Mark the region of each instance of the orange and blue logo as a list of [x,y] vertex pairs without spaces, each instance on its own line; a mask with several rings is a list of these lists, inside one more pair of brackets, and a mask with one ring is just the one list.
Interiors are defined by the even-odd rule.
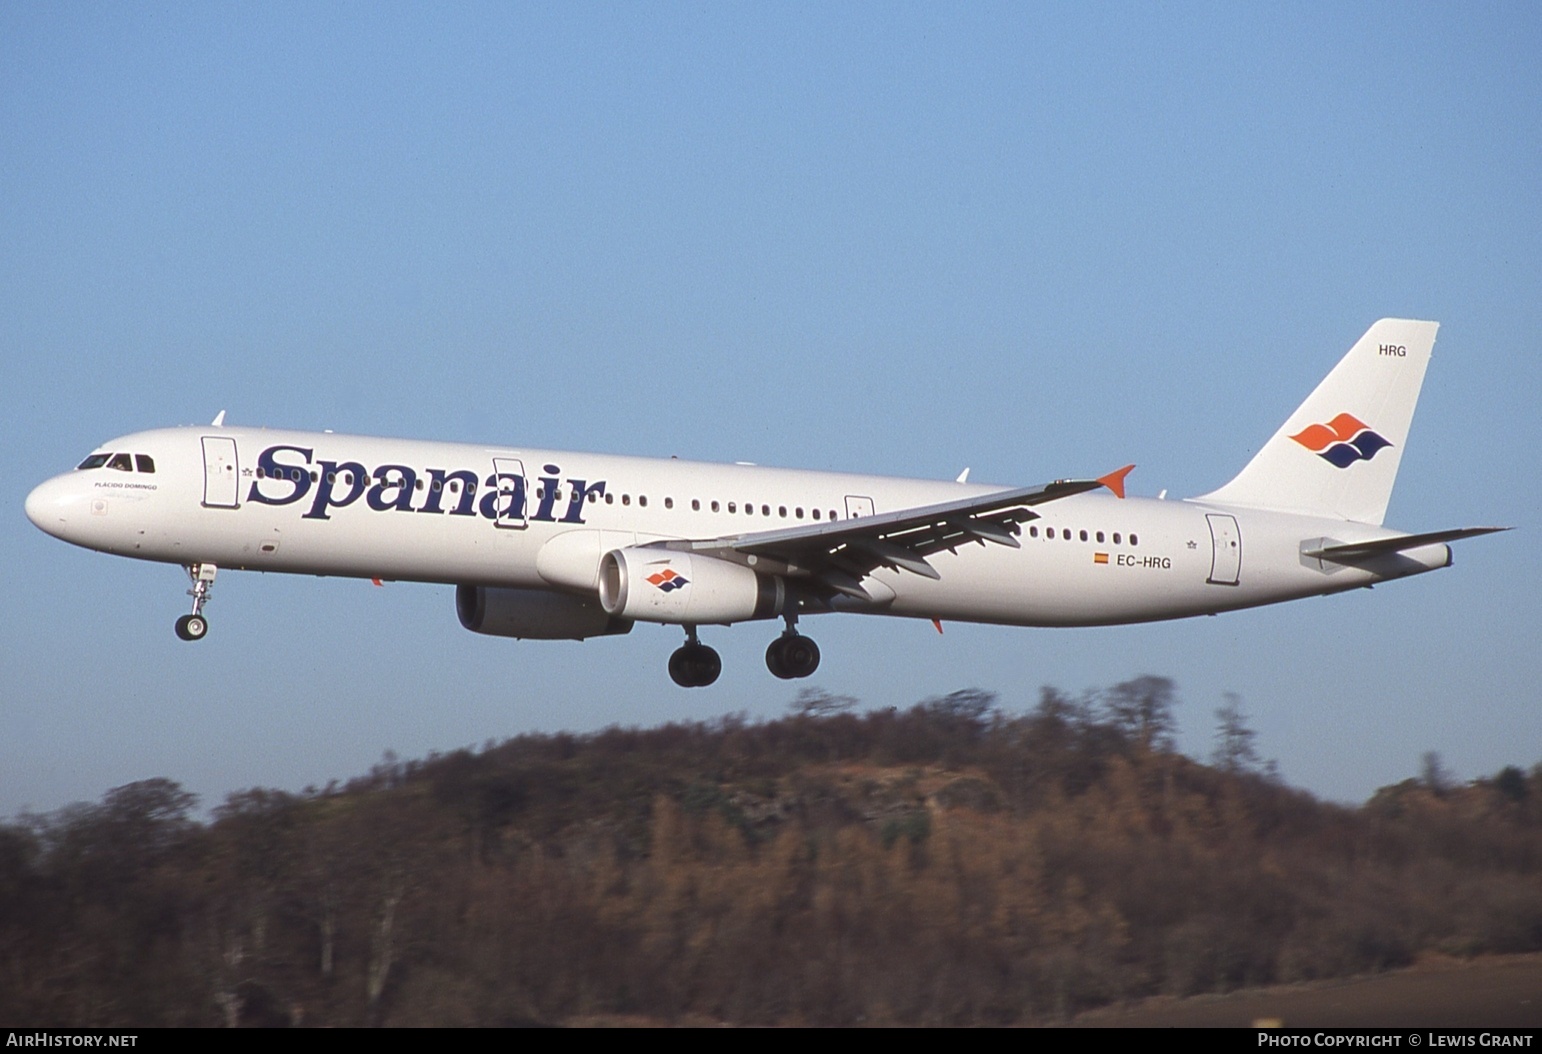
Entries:
[[1343,469],[1358,461],[1372,459],[1376,453],[1392,444],[1364,423],[1348,413],[1341,413],[1326,424],[1313,424],[1290,438],[1338,468]]
[[684,587],[689,584],[687,579],[670,568],[646,577],[646,581],[663,591],[667,593]]

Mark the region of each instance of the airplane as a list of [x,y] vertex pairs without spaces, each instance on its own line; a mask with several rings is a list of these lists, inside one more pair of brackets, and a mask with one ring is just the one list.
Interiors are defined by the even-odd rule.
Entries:
[[87,549],[184,566],[191,580],[192,610],[176,621],[177,636],[195,642],[209,631],[203,611],[219,568],[450,584],[461,624],[478,633],[525,639],[581,639],[626,633],[639,621],[680,626],[687,639],[669,658],[668,673],[682,687],[710,686],[721,673],[721,658],[699,636],[700,627],[781,618],[785,628],[766,650],[766,666],[779,679],[807,678],[820,664],[819,648],[797,629],[801,615],[848,612],[1022,626],[1101,626],[1201,616],[1365,587],[1451,565],[1450,542],[1508,528],[1474,527],[1406,534],[1382,526],[1437,330],[1435,322],[1387,319],[1376,322],[1232,481],[1184,501],[1125,496],[1126,467],[1100,477],[1017,487],[938,481],[553,451],[514,445],[473,445],[226,426],[223,410],[209,426],[148,430],[103,443],[74,469],[38,485],[26,498],[26,515],[44,532]]

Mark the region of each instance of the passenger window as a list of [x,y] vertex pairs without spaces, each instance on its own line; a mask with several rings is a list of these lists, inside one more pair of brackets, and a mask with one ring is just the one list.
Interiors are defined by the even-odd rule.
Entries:
[[1037,526],[1030,526],[1029,531],[1030,537],[1038,538],[1039,533]]
[[762,505],[761,508],[762,515],[766,516],[770,516],[770,507],[767,505]]
[[1080,540],[1084,542],[1088,540],[1089,536],[1087,530],[1081,530],[1079,533]]
[[731,514],[737,511],[736,503],[731,501],[727,505],[727,511]]
[[110,454],[94,454],[87,457],[77,468],[79,470],[86,470],[99,468],[106,464],[111,456]]
[[699,499],[692,499],[692,511],[700,511],[701,505]]
[[647,499],[645,495],[639,495],[638,502],[640,507],[647,507]]
[[629,506],[631,502],[630,494],[623,494],[622,498],[622,502],[623,506]]
[[1121,535],[1118,531],[1112,534],[1112,540],[1115,545],[1121,544]]
[[795,507],[795,518],[802,520],[804,515],[804,511],[802,507]]
[[123,453],[112,455],[107,467],[117,470],[128,472],[132,472],[132,465],[130,455]]
[[149,455],[137,454],[135,458],[137,470],[142,473],[155,473],[154,461]]
[[1046,537],[1049,539],[1054,539],[1056,536],[1055,529],[1052,527],[1047,527],[1046,530]]
[[664,500],[664,504],[666,509],[673,509],[673,501],[672,497],[666,497]]
[[614,504],[614,494],[608,493],[605,496],[605,502],[608,504]]
[[815,508],[811,510],[812,512],[812,516],[814,520],[821,520],[821,510]]
[[717,513],[720,509],[719,502],[713,499],[710,506],[712,512]]
[[1105,542],[1105,533],[1099,530],[1096,534],[1096,541],[1101,544]]
[[1130,536],[1130,545],[1133,547],[1138,545],[1138,539],[1136,535],[1132,533]]

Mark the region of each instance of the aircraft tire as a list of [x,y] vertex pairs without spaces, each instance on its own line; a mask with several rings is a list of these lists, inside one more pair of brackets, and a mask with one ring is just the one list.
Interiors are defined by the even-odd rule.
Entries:
[[201,639],[208,633],[208,623],[201,615],[188,614],[179,618],[175,625],[175,631],[178,637],[185,641],[196,641]]
[[784,672],[780,673],[774,668],[772,672],[787,679],[798,679],[810,676],[817,670],[821,657],[818,646],[811,638],[798,634],[790,634],[779,639],[776,643],[779,647],[779,664]]
[[773,640],[768,647],[765,654],[765,659],[768,670],[777,678],[785,680],[792,678],[783,660],[783,648],[786,638],[779,637]]
[[705,645],[688,643],[677,649],[670,657],[668,667],[671,678],[681,687],[705,687],[715,682],[720,675],[722,667],[721,658],[715,650]]

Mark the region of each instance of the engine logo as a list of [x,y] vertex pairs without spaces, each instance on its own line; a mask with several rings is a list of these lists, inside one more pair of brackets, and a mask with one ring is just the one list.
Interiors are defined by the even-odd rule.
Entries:
[[689,584],[687,579],[670,568],[646,577],[646,581],[665,592],[670,592],[684,587]]

